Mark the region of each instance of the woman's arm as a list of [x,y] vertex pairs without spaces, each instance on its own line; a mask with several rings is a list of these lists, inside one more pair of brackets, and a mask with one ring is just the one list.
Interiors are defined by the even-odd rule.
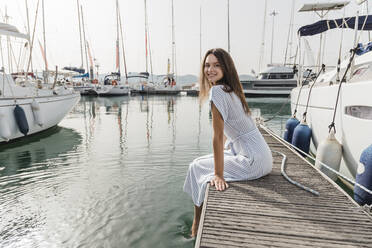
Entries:
[[226,189],[228,185],[224,179],[224,122],[222,117],[218,110],[212,102],[211,107],[212,105],[212,123],[214,132],[213,135],[213,142],[214,162],[215,176],[213,180],[212,178],[211,185],[214,186],[215,184],[216,189],[222,191]]

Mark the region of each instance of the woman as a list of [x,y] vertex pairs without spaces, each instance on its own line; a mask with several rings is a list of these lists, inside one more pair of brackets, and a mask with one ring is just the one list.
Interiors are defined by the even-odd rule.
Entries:
[[[217,191],[222,191],[228,188],[227,182],[233,181],[250,180],[256,179],[268,174],[272,168],[272,157],[271,152],[263,137],[256,126],[250,115],[250,111],[244,96],[241,84],[231,56],[222,48],[208,50],[203,60],[200,76],[200,99],[202,103],[205,100],[208,94],[211,105],[213,133],[213,154],[201,157],[196,159],[190,164],[184,186],[184,191],[192,197],[194,204],[194,216],[191,236],[196,236],[199,224],[200,216],[207,183],[210,182],[211,186],[215,186]],[[224,142],[226,146],[229,150],[224,150]]]

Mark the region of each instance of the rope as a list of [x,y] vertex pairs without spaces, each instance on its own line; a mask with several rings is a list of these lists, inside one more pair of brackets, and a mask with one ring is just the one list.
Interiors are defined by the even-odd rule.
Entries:
[[[340,177],[354,185],[360,188],[366,192],[372,195],[372,191],[368,189],[364,186],[345,176],[339,172],[330,167],[321,161],[318,161],[319,163],[327,169],[336,174]],[[306,156],[314,161],[317,159],[313,157],[309,154],[304,152],[290,143],[289,143],[283,139],[271,130],[265,126],[261,124],[260,123],[260,127],[264,129],[266,131],[273,136],[277,138],[283,143],[289,146],[294,149],[298,152]]]
[[[296,118],[297,109],[298,105],[301,92],[304,85],[303,82],[302,82],[299,92],[297,99],[296,106],[294,111],[293,118]],[[306,77],[305,81],[307,81],[310,76],[312,71],[311,69],[307,69],[308,73],[307,77]]]
[[357,47],[354,47],[356,48],[350,50],[351,54],[352,53],[350,58],[349,61],[349,62],[339,85],[337,93],[336,102],[335,104],[333,116],[331,124],[328,126],[329,130],[330,133],[333,128],[336,134],[335,121],[337,110],[338,103],[341,89],[342,83],[345,81],[346,75],[351,66],[353,59],[354,59]]
[[316,82],[318,78],[322,71],[324,72],[325,70],[325,66],[323,63],[322,66],[315,79],[313,84],[310,87],[310,88],[309,92],[306,106],[305,111],[303,114],[303,119],[306,123],[306,118],[309,102],[311,94],[312,89]]
[[281,173],[285,178],[286,179],[291,183],[299,187],[304,190],[309,192],[317,196],[319,196],[319,192],[316,191],[299,183],[299,182],[293,180],[287,175],[285,171],[286,163],[286,155],[278,151],[274,151],[274,150],[271,152],[275,152],[279,154],[283,157],[281,165]]
[[283,103],[279,110],[280,111],[278,111],[271,117],[263,121],[266,122],[271,121],[273,119],[277,117],[280,112],[281,114],[281,112],[286,104],[287,104],[289,100],[291,95],[289,94],[286,101]]
[[[341,81],[339,84],[336,101],[333,116],[332,121],[330,125],[328,126],[329,130],[329,132],[331,132],[332,128],[336,134],[335,121],[337,110],[338,103],[340,94],[341,88],[343,82],[346,81],[346,75],[348,71],[351,67],[352,62],[353,63],[356,52],[358,46],[356,45],[357,46],[350,50],[351,54],[350,59]],[[363,31],[366,23],[367,17],[366,15],[361,30],[362,31]],[[356,41],[356,43],[357,45],[359,41],[361,36],[361,31]],[[350,79],[351,77],[353,75],[350,75]]]

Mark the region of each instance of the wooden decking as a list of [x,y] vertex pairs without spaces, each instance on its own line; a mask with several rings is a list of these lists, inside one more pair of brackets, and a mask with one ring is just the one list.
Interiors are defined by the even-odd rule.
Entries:
[[286,174],[294,180],[319,192],[318,197],[290,183],[282,176],[280,171],[282,156],[274,153],[274,163],[273,170],[269,175],[257,180],[231,183],[228,190],[221,192],[216,191],[214,187],[207,187],[199,229],[195,247],[372,247],[372,218],[332,181],[328,180],[317,170],[290,149],[261,129],[264,136],[271,149],[287,154]]

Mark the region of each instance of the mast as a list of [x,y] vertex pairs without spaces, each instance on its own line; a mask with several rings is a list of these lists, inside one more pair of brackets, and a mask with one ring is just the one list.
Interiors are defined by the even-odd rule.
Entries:
[[200,63],[201,63],[202,57],[202,7],[200,3],[200,30],[199,41],[200,45],[199,43],[200,50],[199,55],[200,59]]
[[147,45],[148,40],[147,21],[147,11],[146,0],[144,0],[144,6],[145,22],[145,48],[146,54],[145,52],[146,64],[146,71],[148,74],[148,43]]
[[[31,35],[30,30],[29,14],[28,6],[27,1],[28,0],[25,0],[26,13],[27,17],[27,26],[28,30],[27,31],[29,35]],[[31,60],[31,71],[33,71],[33,65]]]
[[[85,54],[86,64],[87,71],[90,75],[89,70],[88,62],[87,53],[87,43],[85,34],[84,19],[83,13],[82,6],[80,6],[81,8],[81,17],[82,23],[83,37],[85,52]],[[89,76],[92,77],[92,75]]]
[[80,46],[81,60],[81,64],[80,68],[83,68],[83,54],[82,41],[81,22],[80,11],[80,7],[79,0],[77,0],[77,6],[78,14],[79,28],[79,32]]
[[127,82],[128,77],[127,68],[125,54],[124,42],[122,24],[121,19],[120,8],[118,12],[119,14],[119,21],[120,27],[121,39],[122,45],[123,59],[125,75],[126,79],[126,84]]
[[275,17],[278,13],[277,11],[276,13],[274,9],[273,12],[269,15],[273,16],[272,27],[272,34],[271,47],[271,51],[270,62],[271,66],[273,64],[272,60],[273,56],[273,51],[274,31]]
[[30,45],[30,55],[27,67],[26,74],[27,75],[29,71],[29,69],[32,59],[32,53],[33,45],[35,34],[36,23],[38,15],[39,5],[39,0],[37,2],[37,7],[36,11],[35,16],[34,24],[32,37]]
[[[7,40],[7,56],[9,68],[7,69],[9,69],[9,73],[13,72],[12,71],[12,64],[10,50],[10,41],[9,36],[6,36]],[[8,22],[9,17],[7,13],[7,8],[5,8],[5,13],[4,20],[5,18],[5,23],[9,23]]]
[[258,71],[259,73],[261,70],[261,68],[264,55],[265,40],[265,36],[266,20],[267,4],[267,0],[265,0],[264,9],[264,17],[262,33],[262,38],[260,52],[259,64]]
[[295,0],[292,0],[292,4],[290,20],[289,29],[288,31],[287,42],[285,53],[284,62],[284,67],[287,63],[288,48],[289,46],[289,59],[291,56],[292,45],[293,39],[293,28],[294,12]]
[[230,0],[227,0],[227,16],[228,26],[227,24],[228,28],[228,53],[230,53]]
[[44,4],[44,0],[42,0],[42,8],[43,24],[43,32],[44,48],[44,56],[45,68],[45,72],[43,76],[44,79],[44,83],[48,83],[49,79],[48,81],[49,74],[48,70],[48,66],[46,54],[46,45],[45,28],[45,17]]
[[116,0],[116,20],[117,28],[116,33],[117,31],[116,48],[116,69],[119,75],[120,75],[120,64],[119,47],[119,13],[118,0]]
[[175,75],[175,70],[176,56],[175,51],[176,53],[175,49],[176,51],[175,44],[175,37],[174,20],[174,2],[173,0],[171,1],[172,5],[171,8],[172,6],[172,74]]

